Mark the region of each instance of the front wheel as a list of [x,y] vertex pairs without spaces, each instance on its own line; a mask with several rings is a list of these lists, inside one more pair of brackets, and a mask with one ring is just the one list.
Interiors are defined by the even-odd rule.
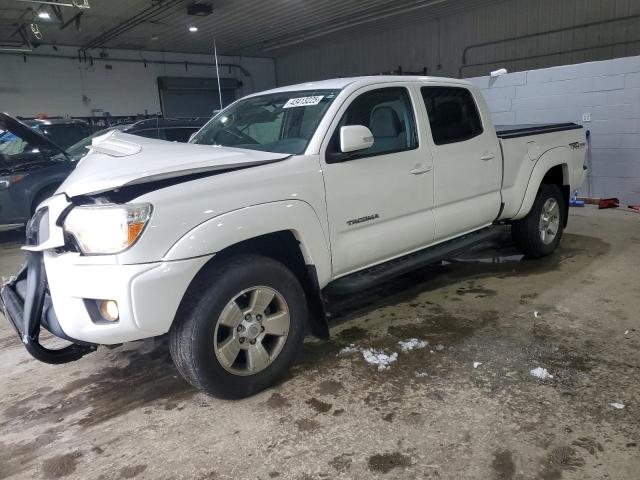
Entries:
[[537,194],[536,198],[528,215],[512,224],[512,236],[519,250],[524,254],[531,257],[537,258],[549,255],[555,250],[561,239],[565,222],[566,209],[564,196],[557,185],[547,184],[542,184]]
[[192,291],[170,331],[170,347],[173,360],[181,374],[193,385],[211,395],[221,398],[242,398],[261,391],[281,379],[292,365],[303,341],[307,312],[305,294],[296,276],[282,264],[272,259],[256,255],[242,255],[225,260],[211,267],[212,272],[200,286]]

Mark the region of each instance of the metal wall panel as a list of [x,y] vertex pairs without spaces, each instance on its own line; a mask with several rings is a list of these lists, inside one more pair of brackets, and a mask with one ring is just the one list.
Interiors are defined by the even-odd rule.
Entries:
[[[482,75],[496,68],[505,67],[512,71],[518,71],[640,54],[640,0],[508,0],[506,1],[446,2],[345,30],[330,36],[322,37],[271,51],[276,57],[278,84],[284,84],[340,76],[371,74],[394,69],[401,65],[404,70],[418,71],[426,66],[431,75],[468,77]],[[464,48],[481,43],[507,39],[532,34],[537,36],[511,41],[505,41],[469,49],[465,63],[481,65],[462,67]],[[554,33],[543,32],[577,27]],[[622,17],[637,16],[625,21]],[[579,27],[585,24],[594,24],[588,27]]]

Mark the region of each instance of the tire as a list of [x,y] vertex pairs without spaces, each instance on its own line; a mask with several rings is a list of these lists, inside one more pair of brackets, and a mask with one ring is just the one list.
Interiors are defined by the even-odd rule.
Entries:
[[[557,185],[549,184],[542,184],[530,211],[526,217],[513,223],[511,229],[512,237],[518,248],[524,255],[534,258],[538,258],[550,255],[557,247],[561,239],[566,221],[566,209],[564,196]],[[555,229],[555,234],[551,234]]]
[[[264,256],[246,254],[227,258],[206,271],[194,288],[190,288],[170,330],[170,352],[175,365],[184,378],[194,386],[215,397],[227,399],[243,398],[254,394],[276,383],[288,372],[301,348],[305,333],[307,306],[305,293],[296,276],[281,263]],[[274,298],[263,308],[272,293]],[[285,320],[288,312],[288,326]]]

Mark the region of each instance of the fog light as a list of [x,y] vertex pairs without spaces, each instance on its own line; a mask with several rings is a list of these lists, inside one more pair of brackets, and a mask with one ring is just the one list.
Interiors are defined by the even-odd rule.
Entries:
[[112,321],[117,321],[119,317],[119,310],[117,302],[113,300],[104,300],[100,302],[100,312],[102,316],[105,320]]

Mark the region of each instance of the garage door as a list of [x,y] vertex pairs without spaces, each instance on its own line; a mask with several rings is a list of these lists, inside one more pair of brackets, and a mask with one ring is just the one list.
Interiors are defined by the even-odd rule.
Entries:
[[[158,77],[158,83],[160,95],[162,112],[165,117],[211,117],[214,110],[220,109],[217,79],[209,78]],[[223,106],[227,106],[236,99],[236,91],[241,85],[239,81],[235,79],[221,78],[221,89]]]

